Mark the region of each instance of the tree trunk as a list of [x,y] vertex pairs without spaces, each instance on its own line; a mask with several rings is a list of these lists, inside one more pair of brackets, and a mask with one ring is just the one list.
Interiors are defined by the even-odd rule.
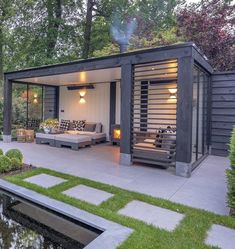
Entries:
[[55,51],[55,47],[57,42],[59,30],[62,19],[62,5],[61,0],[47,0],[46,6],[47,8],[48,21],[47,40],[47,58],[51,58],[53,55]]
[[4,60],[3,56],[4,58],[3,45],[4,43],[3,38],[4,40],[3,34],[3,30],[1,22],[0,24],[0,98],[4,97],[3,96],[3,90],[2,92],[3,83],[3,58]]
[[87,8],[85,24],[84,33],[84,40],[82,56],[83,59],[87,59],[89,57],[90,47],[91,38],[92,20],[92,13],[94,5],[94,0],[87,0]]

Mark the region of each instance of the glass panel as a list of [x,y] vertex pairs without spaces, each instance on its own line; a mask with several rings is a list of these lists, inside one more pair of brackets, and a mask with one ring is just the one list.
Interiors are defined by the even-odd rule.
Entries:
[[12,93],[12,126],[13,130],[14,130],[18,128],[23,128],[26,126],[27,116],[27,85],[21,84],[13,84]]
[[204,73],[200,71],[199,72],[199,76],[198,92],[199,90],[198,99],[198,154],[197,159],[199,159],[203,154],[204,156],[203,140],[204,140],[203,117],[204,119],[203,114],[204,114],[203,109],[204,89]]
[[197,159],[197,115],[198,97],[198,72],[195,67],[193,73],[193,105],[192,122],[192,163],[196,161]]
[[42,110],[43,106],[42,101],[42,87],[40,86],[35,86],[29,85],[28,92],[28,118],[27,127],[30,129],[38,129],[41,121],[42,121]]
[[193,103],[192,126],[192,163],[196,161],[201,157],[208,152],[208,131],[207,133],[208,125],[208,114],[207,116],[208,108],[208,91],[209,75],[207,74],[199,68],[195,66],[193,76],[194,76],[193,83]]

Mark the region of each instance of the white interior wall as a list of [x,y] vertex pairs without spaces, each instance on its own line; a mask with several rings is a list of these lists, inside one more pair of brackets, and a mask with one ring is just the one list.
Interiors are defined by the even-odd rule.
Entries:
[[[103,130],[108,136],[109,132],[109,114],[110,98],[109,100],[110,91],[109,84],[103,83],[105,84],[96,84],[94,89],[88,89],[84,98],[86,101],[86,103],[82,104],[79,102],[80,98],[79,91],[77,90],[73,90],[71,91],[67,90],[67,87],[61,87],[60,92],[60,119],[79,120],[85,120],[88,122],[101,122],[103,126]],[[65,112],[61,112],[62,109]]]
[[[106,83],[99,84],[95,84],[95,89],[88,89],[84,98],[87,102],[84,104],[79,103],[80,97],[78,90],[67,90],[67,87],[60,87],[60,102],[59,107],[60,113],[59,119],[80,120],[85,120],[89,122],[101,122],[103,125],[103,132],[107,134],[107,139],[109,139],[109,130],[110,94],[110,84]],[[120,82],[117,85],[116,111],[116,123],[120,123]]]

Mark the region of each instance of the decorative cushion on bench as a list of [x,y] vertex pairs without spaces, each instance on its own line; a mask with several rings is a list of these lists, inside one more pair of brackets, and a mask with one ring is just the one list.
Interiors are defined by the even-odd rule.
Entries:
[[77,131],[83,131],[86,123],[86,120],[73,120],[73,129]]
[[95,132],[96,127],[96,123],[86,123],[84,129],[84,131],[91,132]]
[[70,122],[70,120],[64,120],[62,119],[60,123],[60,130],[63,131],[69,130]]

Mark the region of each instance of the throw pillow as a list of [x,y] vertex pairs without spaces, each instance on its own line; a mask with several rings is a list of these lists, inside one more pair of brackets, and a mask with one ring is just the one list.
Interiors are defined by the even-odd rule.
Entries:
[[60,123],[60,130],[63,131],[69,130],[70,122],[70,120],[64,120],[62,119]]
[[83,131],[85,126],[86,122],[85,120],[81,120],[77,121],[78,120],[73,120],[73,129],[77,131]]
[[96,127],[96,124],[94,123],[86,123],[84,129],[84,131],[90,132],[94,132]]

